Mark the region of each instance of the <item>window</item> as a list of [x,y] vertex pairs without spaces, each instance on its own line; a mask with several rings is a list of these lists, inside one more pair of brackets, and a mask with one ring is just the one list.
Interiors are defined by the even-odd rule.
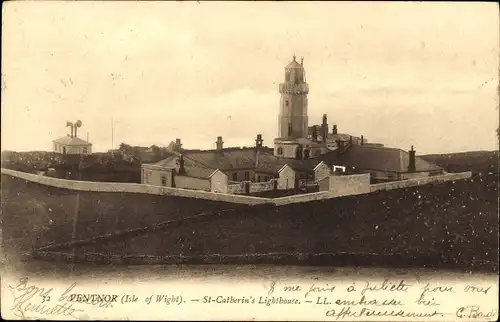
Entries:
[[282,147],[278,147],[277,152],[278,155],[282,155],[283,153],[283,148]]
[[63,154],[66,154],[66,147],[63,147]]
[[308,159],[310,154],[308,149],[305,149],[304,152],[304,159]]
[[83,149],[83,153],[86,154],[88,153],[87,147],[84,147]]
[[237,181],[238,179],[237,173],[233,173],[232,175],[232,179],[233,181]]
[[165,175],[162,175],[161,178],[161,182],[162,186],[166,186],[167,184],[167,179]]
[[245,172],[245,181],[251,180],[250,179],[250,173],[249,172]]
[[285,106],[288,107],[289,105],[289,101],[287,100],[285,100]]
[[285,82],[286,80],[287,82],[290,81],[290,75],[291,71],[290,70],[286,70],[285,78]]

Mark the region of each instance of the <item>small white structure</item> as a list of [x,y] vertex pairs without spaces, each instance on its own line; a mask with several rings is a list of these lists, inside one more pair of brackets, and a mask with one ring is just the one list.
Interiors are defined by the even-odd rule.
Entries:
[[296,173],[294,169],[292,168],[287,164],[284,164],[278,172],[279,176],[278,181],[278,189],[283,190],[294,189],[296,185]]
[[84,140],[77,137],[77,129],[82,126],[82,121],[76,121],[75,123],[67,122],[67,127],[71,127],[71,133],[64,137],[59,138],[53,141],[53,148],[54,152],[64,154],[78,154],[87,155],[92,153],[92,144]]
[[333,172],[337,172],[338,171],[342,172],[346,172],[346,168],[345,166],[333,165]]
[[53,141],[53,146],[54,152],[64,154],[80,154],[87,155],[92,153],[92,144],[86,141],[76,137],[71,137],[69,136],[63,137]]

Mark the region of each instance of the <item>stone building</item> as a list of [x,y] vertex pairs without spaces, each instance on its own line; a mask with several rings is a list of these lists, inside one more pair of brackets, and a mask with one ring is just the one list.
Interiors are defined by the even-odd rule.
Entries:
[[281,158],[274,156],[273,149],[263,146],[262,136],[258,134],[253,147],[236,147],[224,148],[222,137],[218,137],[216,143],[217,148],[213,150],[189,150],[181,148],[180,139],[176,140],[177,145],[173,151],[174,155],[154,164],[142,164],[142,183],[200,190],[214,191],[214,179],[220,184],[220,177],[223,173],[227,178],[227,184],[235,184],[243,182],[261,183],[277,180],[277,189],[294,189],[300,186],[302,182],[314,182],[329,175],[331,170],[325,163],[318,159],[301,160]]
[[327,164],[344,165],[350,173],[370,173],[372,181],[376,182],[387,181],[401,180],[420,177],[425,177],[437,175],[444,173],[444,169],[438,166],[416,156],[416,152],[412,146],[408,152],[401,149],[359,144],[361,145],[352,145],[342,146],[336,150],[325,154],[318,158]]
[[[280,99],[278,130],[278,137],[274,139],[272,148],[264,147],[262,135],[258,134],[252,147],[224,148],[223,137],[217,137],[215,150],[190,150],[182,148],[181,138],[169,144],[169,150],[174,154],[161,161],[150,165],[142,164],[142,183],[173,187],[233,193],[237,191],[257,189],[261,186],[268,189],[272,182],[275,189],[294,189],[308,183],[317,184],[332,176],[355,174],[369,174],[374,181],[400,180],[422,176],[428,176],[443,173],[442,169],[415,156],[413,148],[408,152],[399,149],[387,148],[380,144],[369,144],[363,135],[355,136],[338,132],[336,124],[330,132],[326,113],[320,125],[309,126],[308,113],[308,100],[309,86],[306,80],[303,58],[299,64],[294,56],[292,61],[285,68],[284,82],[279,85]],[[245,183],[245,190],[239,186],[241,182]]]
[[367,143],[365,138],[337,132],[337,125],[333,125],[331,134],[329,130],[327,115],[324,113],[321,125],[315,125],[309,126],[308,109],[308,101],[309,85],[306,81],[306,76],[303,59],[300,64],[296,61],[295,55],[292,61],[285,68],[285,81],[279,85],[280,99],[280,105],[278,137],[274,139],[274,156],[304,160],[321,155],[337,148],[340,140],[345,145]]
[[308,137],[308,100],[309,86],[306,80],[303,58],[300,64],[296,61],[296,57],[293,55],[293,61],[288,64],[285,68],[285,81],[279,85],[279,91],[281,95],[279,119],[278,138],[274,139],[274,155],[278,157],[298,159],[299,160],[305,160],[323,153],[327,152],[326,144],[322,144]]

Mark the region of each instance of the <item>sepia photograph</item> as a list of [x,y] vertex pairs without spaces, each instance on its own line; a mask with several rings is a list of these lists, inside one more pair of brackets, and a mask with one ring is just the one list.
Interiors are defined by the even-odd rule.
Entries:
[[[495,321],[498,316],[499,228],[499,57],[500,53],[499,12],[494,3],[385,2],[145,1],[9,1],[2,5],[1,196],[2,317],[12,319],[150,319],[423,321],[468,320]],[[173,309],[157,305],[162,302],[179,304]]]

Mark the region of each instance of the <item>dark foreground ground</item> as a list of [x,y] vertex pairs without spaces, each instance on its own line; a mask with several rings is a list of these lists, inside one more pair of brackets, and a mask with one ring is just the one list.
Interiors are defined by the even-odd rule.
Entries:
[[[57,247],[58,252],[81,255],[91,253],[125,255],[123,263],[133,263],[135,259],[144,255],[160,257],[182,255],[184,260],[174,257],[173,262],[192,263],[264,263],[310,265],[455,268],[470,270],[498,271],[498,153],[488,165],[480,162],[470,168],[475,173],[472,179],[418,187],[276,207],[271,205],[247,206],[174,197],[126,194],[81,193],[44,186],[2,175],[2,201],[3,239],[5,250],[12,254],[28,252],[33,248],[117,232],[122,234],[73,247]],[[447,160],[460,164],[460,157]],[[474,159],[467,156],[466,167]],[[123,230],[144,228],[127,232]],[[107,262],[101,256],[98,261]]]

